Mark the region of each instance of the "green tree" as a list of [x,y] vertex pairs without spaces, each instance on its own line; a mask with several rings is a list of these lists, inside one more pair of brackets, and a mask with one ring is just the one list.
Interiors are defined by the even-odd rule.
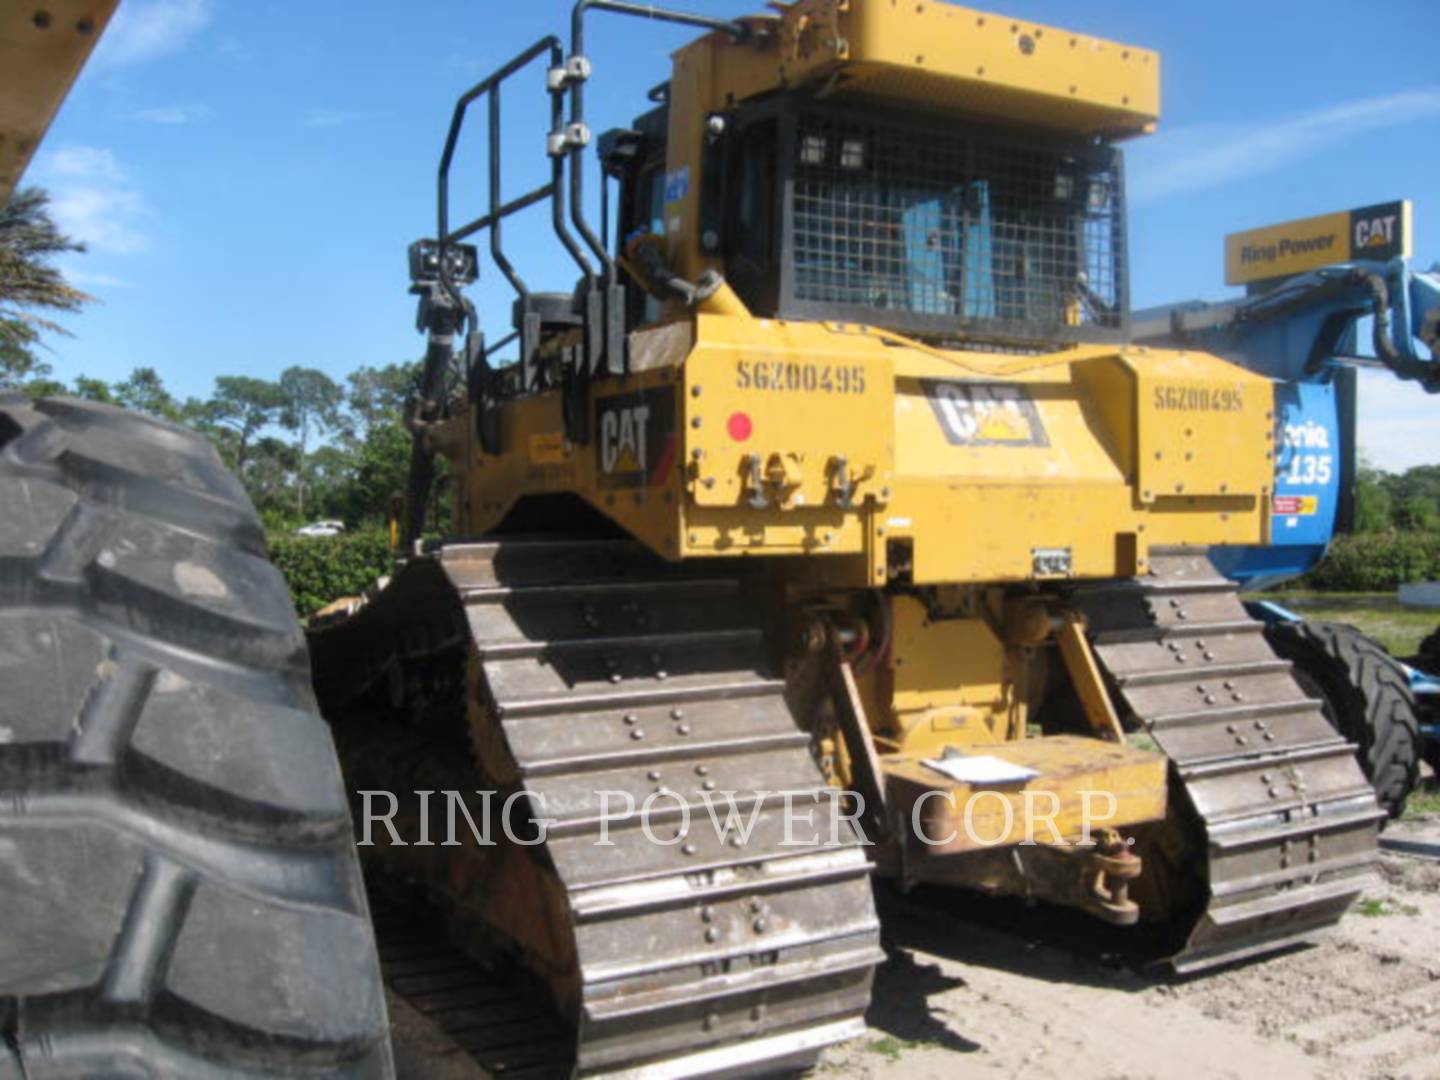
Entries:
[[1393,520],[1398,528],[1408,530],[1440,530],[1440,508],[1434,500],[1418,495],[1412,495],[1396,506],[1393,516]]
[[183,420],[183,408],[166,389],[160,376],[153,367],[140,367],[134,369],[128,378],[112,387],[113,399],[120,405],[158,417],[171,420]]
[[377,426],[371,431],[360,446],[354,475],[343,496],[345,520],[354,522],[383,521],[387,516],[391,495],[404,491],[407,479],[413,437],[400,423]]
[[1392,527],[1392,498],[1383,481],[1386,474],[1362,464],[1357,470],[1355,498],[1355,531],[1361,533],[1380,532]]
[[385,521],[392,494],[405,488],[412,439],[403,422],[406,405],[416,385],[420,364],[414,362],[361,368],[348,374],[344,413],[332,443],[315,451],[307,465],[316,505],[324,506],[326,515],[340,516],[353,526]]
[[93,298],[69,284],[52,262],[57,255],[83,251],[85,247],[62,233],[50,217],[48,209],[49,196],[41,188],[29,187],[16,191],[0,210],[0,388],[18,386],[49,375],[50,368],[36,353],[42,332],[68,334],[67,330],[39,312],[75,312]]
[[[72,393],[71,389],[64,384],[46,375],[31,377],[18,387],[34,398],[64,395]],[[49,365],[43,365],[45,372],[49,371]]]
[[38,358],[32,350],[21,348],[8,341],[0,340],[0,389],[21,389],[35,397],[69,393],[69,387],[51,377],[52,366]]
[[353,449],[339,442],[334,442],[318,447],[308,455],[301,467],[311,514],[316,517],[349,519],[349,508],[346,504],[346,493],[356,474],[357,457]]
[[284,439],[271,435],[261,435],[255,439],[248,455],[248,465],[242,477],[248,492],[260,513],[272,524],[283,525],[292,513],[292,479],[299,467],[295,447]]
[[1440,465],[1424,465],[1411,468],[1400,474],[1375,473],[1377,484],[1383,489],[1388,513],[1388,528],[1406,530],[1440,528]]
[[278,420],[286,404],[285,394],[276,383],[248,376],[221,376],[216,379],[216,392],[203,408],[205,422],[228,431],[232,437],[220,443],[222,453],[228,450],[232,465],[244,480],[252,443],[256,435]]
[[393,364],[380,368],[365,366],[346,376],[349,387],[347,402],[352,432],[362,439],[375,428],[403,422],[404,411],[409,398],[417,386],[421,362]]
[[[1395,480],[1394,493],[1399,504],[1408,508],[1408,513],[1421,522],[1433,522],[1440,513],[1440,465],[1423,465],[1410,468]],[[1415,527],[1427,527],[1422,524]]]
[[322,434],[335,428],[339,421],[339,409],[344,397],[341,387],[321,371],[311,368],[293,366],[282,372],[278,384],[284,398],[281,420],[284,427],[296,433],[293,483],[297,516],[304,518],[306,481],[304,471],[310,435],[314,433]]
[[80,375],[75,378],[74,382],[73,395],[80,398],[114,405],[115,399],[110,385],[101,379]]
[[238,443],[238,433],[230,427],[220,424],[216,418],[219,411],[213,400],[190,397],[178,406],[178,421],[206,436],[216,448],[222,458],[233,467]]

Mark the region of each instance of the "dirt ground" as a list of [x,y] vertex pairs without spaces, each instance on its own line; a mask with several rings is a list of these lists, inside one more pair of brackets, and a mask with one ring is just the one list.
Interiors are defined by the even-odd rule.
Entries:
[[1340,925],[1307,949],[1181,981],[1152,978],[1019,935],[972,924],[909,923],[878,976],[868,1038],[834,1049],[825,1058],[821,1076],[926,1080],[964,1073],[1084,1080],[1088,1078],[1313,1077],[1440,1078],[1440,814],[1393,824],[1385,834],[1380,878]]
[[[826,1053],[817,1080],[937,1080],[961,1074],[1087,1080],[1166,1078],[1263,1077],[1267,1080],[1332,1076],[1440,1080],[1440,813],[1394,823],[1386,830],[1380,876],[1343,922],[1308,946],[1279,956],[1183,980],[1146,976],[1112,959],[1099,948],[1056,943],[989,919],[914,907],[886,921],[890,961],[878,971],[867,1036]],[[392,1002],[400,1076],[465,1080],[485,1075],[403,1002]]]

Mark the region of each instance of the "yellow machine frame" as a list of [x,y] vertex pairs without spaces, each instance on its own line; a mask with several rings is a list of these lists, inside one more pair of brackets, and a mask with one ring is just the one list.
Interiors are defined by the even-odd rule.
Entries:
[[47,0],[42,4],[8,4],[0,7],[0,70],[5,73],[5,93],[0,96],[0,203],[8,198],[118,4],[118,0]]
[[[493,529],[523,494],[570,492],[579,495],[666,558],[748,555],[825,555],[816,573],[831,584],[871,588],[887,583],[886,544],[911,543],[914,583],[1019,582],[1055,577],[1111,578],[1143,572],[1149,546],[1263,543],[1268,539],[1274,404],[1269,380],[1206,354],[1090,345],[1024,358],[936,349],[867,327],[784,322],[704,313],[696,318],[637,333],[636,353],[647,357],[646,370],[591,386],[595,445],[577,448],[566,443],[558,396],[524,398],[507,407],[500,454],[484,453],[473,422],[457,418],[445,443],[463,455],[465,483],[458,509],[465,532]],[[952,445],[939,413],[990,426],[969,445]],[[653,446],[631,446],[629,431],[607,427],[606,411],[627,409]],[[1068,569],[1046,570],[1043,551],[1068,551]],[[657,394],[673,402],[669,421],[652,414]],[[993,397],[1000,385],[1013,388],[1014,398]],[[647,459],[658,444],[665,459]]]

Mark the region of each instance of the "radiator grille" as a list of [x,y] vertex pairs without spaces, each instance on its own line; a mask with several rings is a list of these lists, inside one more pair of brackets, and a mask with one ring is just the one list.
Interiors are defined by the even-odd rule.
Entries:
[[794,139],[791,251],[794,299],[807,303],[895,312],[942,327],[1000,324],[1026,327],[1038,334],[1055,326],[1120,328],[1124,312],[1119,156],[1108,149],[1072,151],[999,142],[972,136],[912,129],[872,121],[801,115]]

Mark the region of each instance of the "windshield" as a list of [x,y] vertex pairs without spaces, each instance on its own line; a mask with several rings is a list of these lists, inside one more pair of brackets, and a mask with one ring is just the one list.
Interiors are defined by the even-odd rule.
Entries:
[[792,216],[793,299],[801,302],[903,313],[913,323],[966,325],[993,322],[1041,327],[1120,327],[1124,304],[1117,154],[1103,147],[1067,151],[987,141],[951,132],[926,132],[860,119],[801,116],[796,128]]

